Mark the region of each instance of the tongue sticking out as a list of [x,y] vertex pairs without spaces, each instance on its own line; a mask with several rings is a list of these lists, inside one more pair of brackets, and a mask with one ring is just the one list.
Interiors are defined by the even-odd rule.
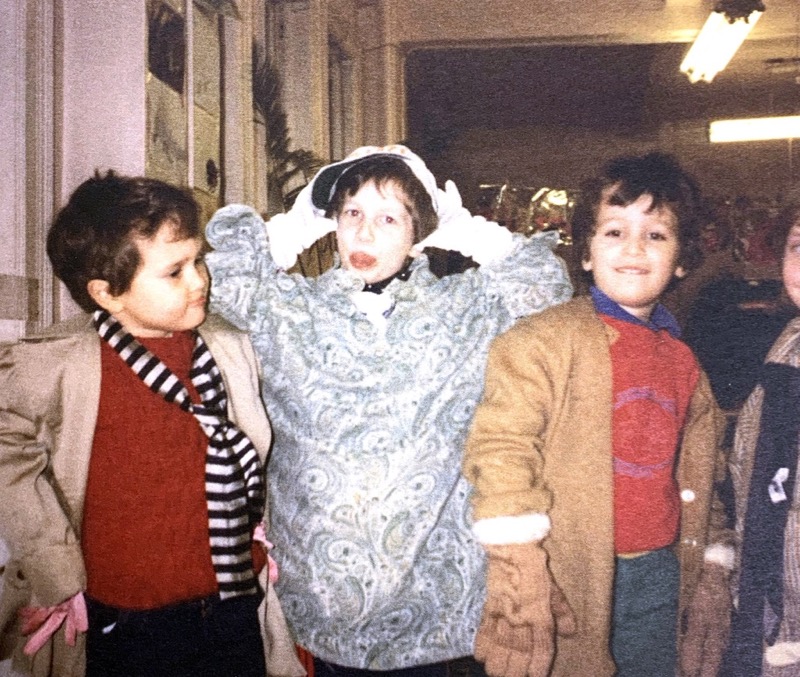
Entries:
[[373,256],[362,252],[356,252],[350,255],[350,262],[353,267],[357,269],[365,269],[374,265],[377,259]]

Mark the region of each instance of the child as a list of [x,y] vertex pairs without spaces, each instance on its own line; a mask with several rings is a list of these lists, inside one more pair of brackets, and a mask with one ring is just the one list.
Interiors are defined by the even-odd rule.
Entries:
[[[522,321],[492,344],[483,400],[477,409],[467,446],[463,472],[473,485],[474,532],[489,556],[486,600],[475,651],[490,675],[675,677],[677,621],[695,600],[687,619],[696,642],[687,643],[685,673],[711,675],[722,648],[711,644],[724,631],[729,602],[725,584],[733,555],[723,528],[724,513],[714,496],[714,481],[725,467],[716,445],[721,420],[707,382],[690,350],[678,340],[678,326],[658,300],[670,283],[696,265],[702,206],[696,184],[668,155],[616,158],[584,190],[573,221],[574,248],[583,269],[594,278],[590,294]],[[704,629],[713,627],[713,637],[703,645]]]
[[203,246],[196,203],[189,192],[152,179],[123,177],[110,172],[83,182],[60,211],[48,235],[47,250],[55,271],[82,309],[90,314],[54,327],[43,337],[2,348],[0,359],[0,533],[10,546],[11,558],[4,571],[2,645],[7,650],[16,642],[15,669],[39,675],[140,676],[265,675],[265,661],[257,608],[263,596],[254,571],[251,535],[265,514],[262,464],[272,435],[259,399],[258,370],[247,337],[214,317],[204,323],[209,280],[201,252]]
[[[731,639],[722,674],[726,677],[797,677],[800,673],[800,565],[796,554],[800,551],[800,516],[797,509],[800,485],[797,481],[800,384],[800,319],[794,319],[786,327],[769,352],[757,386],[744,405],[739,416],[731,462],[731,474],[736,494],[737,532],[741,541],[738,575],[738,603],[731,629]],[[774,236],[782,262],[782,274],[785,291],[792,304],[800,309],[800,191],[796,190],[788,199],[775,225]]]
[[[265,375],[264,399],[276,432],[269,473],[272,535],[277,543],[292,543],[275,551],[282,575],[276,589],[298,642],[314,655],[317,675],[363,675],[365,671],[389,671],[407,675],[447,675],[453,660],[471,656],[483,596],[484,560],[467,520],[468,489],[458,470],[471,414],[479,398],[489,341],[519,317],[567,299],[572,292],[561,260],[553,254],[554,235],[525,238],[467,212],[451,182],[441,191],[423,161],[404,146],[360,148],[344,160],[324,167],[299,195],[291,211],[264,222],[252,209],[241,205],[225,206],[210,221],[205,232],[215,251],[207,256],[213,280],[211,307],[251,335]],[[302,249],[336,229],[338,264],[315,279],[286,273]],[[472,255],[479,267],[440,279],[431,273],[422,249],[428,245]],[[468,659],[458,665],[480,669]]]

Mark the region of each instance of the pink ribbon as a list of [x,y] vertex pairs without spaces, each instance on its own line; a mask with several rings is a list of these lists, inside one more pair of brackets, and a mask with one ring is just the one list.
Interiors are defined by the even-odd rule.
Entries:
[[268,572],[268,580],[274,584],[278,579],[278,566],[274,559],[269,555],[269,551],[275,546],[271,542],[267,540],[265,526],[263,522],[260,522],[255,528],[253,534],[253,540],[263,544],[267,552]]
[[29,656],[34,655],[65,622],[65,639],[69,646],[74,646],[78,632],[86,632],[88,628],[88,619],[86,606],[83,593],[79,592],[74,596],[54,607],[23,607],[19,612],[22,623],[22,634],[29,637],[24,649],[24,653]]

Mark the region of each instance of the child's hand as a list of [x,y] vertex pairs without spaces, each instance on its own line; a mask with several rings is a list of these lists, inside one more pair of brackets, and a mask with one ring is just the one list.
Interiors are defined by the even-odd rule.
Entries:
[[22,634],[29,637],[24,649],[24,654],[30,656],[38,652],[64,623],[66,640],[68,646],[74,646],[76,641],[78,632],[86,632],[88,628],[88,616],[83,592],[79,592],[74,596],[54,607],[23,607],[19,613],[22,623]]
[[278,579],[278,567],[277,562],[269,555],[269,551],[275,546],[266,539],[266,532],[264,523],[262,522],[255,527],[252,538],[251,551],[253,562],[253,567],[256,574],[260,574],[264,566],[268,566],[268,580],[274,584]]
[[680,673],[682,677],[716,677],[728,641],[732,603],[729,587],[730,571],[722,565],[706,563],[689,606],[687,628],[680,645]]
[[488,555],[487,594],[480,626],[476,637],[475,658],[484,663],[486,673],[492,677],[544,677],[549,673],[554,654],[556,632],[567,635],[575,632],[576,621],[566,599],[553,580],[547,568],[545,552],[537,542],[520,544],[486,546]]
[[288,213],[274,215],[266,225],[270,246],[270,254],[278,267],[287,270],[294,265],[299,254],[329,233],[336,230],[337,224],[334,219],[326,218],[323,212],[312,205],[311,196],[313,185],[311,183],[302,189]]
[[412,254],[419,254],[426,247],[457,251],[465,256],[470,257],[478,264],[483,264],[503,258],[512,248],[512,233],[505,228],[480,216],[472,216],[467,209],[463,207],[461,198],[457,188],[451,180],[445,183],[445,191],[438,190],[438,211],[439,223],[436,230],[412,248]]

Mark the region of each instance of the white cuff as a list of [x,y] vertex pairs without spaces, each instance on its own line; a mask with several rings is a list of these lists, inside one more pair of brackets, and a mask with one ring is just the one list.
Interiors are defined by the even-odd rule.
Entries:
[[506,228],[494,222],[487,221],[481,217],[473,217],[470,247],[471,255],[474,261],[480,265],[485,265],[505,258],[513,248],[513,237],[511,232]]
[[766,662],[770,665],[778,667],[784,667],[800,663],[800,642],[777,642],[775,645],[765,647],[765,656]]
[[278,267],[287,270],[295,264],[299,253],[303,250],[294,231],[295,225],[286,214],[277,214],[268,221],[265,226],[269,243],[271,257]]
[[482,519],[475,522],[473,526],[473,532],[479,542],[484,545],[503,545],[525,543],[539,541],[546,537],[550,530],[551,523],[548,515],[541,513],[528,513],[523,515],[513,516],[504,516]]
[[733,546],[725,545],[719,543],[715,543],[706,547],[704,554],[704,562],[719,565],[729,570],[734,569],[735,559],[735,554]]

